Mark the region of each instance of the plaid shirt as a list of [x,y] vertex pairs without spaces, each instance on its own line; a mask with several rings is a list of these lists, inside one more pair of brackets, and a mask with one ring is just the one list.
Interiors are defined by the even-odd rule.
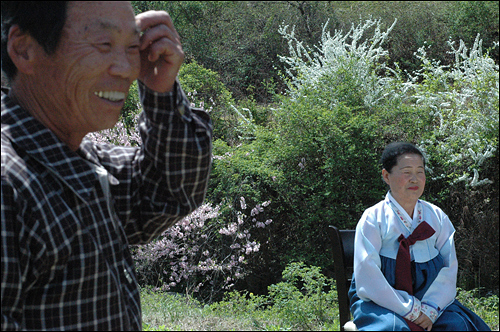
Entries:
[[207,113],[191,108],[178,83],[174,94],[158,94],[146,89],[139,81],[139,89],[144,110],[139,121],[143,145],[139,148],[98,145],[84,139],[78,151],[72,151],[49,130],[2,92],[1,103],[2,132],[1,231],[2,270],[1,285],[2,329],[142,330],[139,290],[128,245],[148,243],[177,221],[198,207],[204,199],[211,165],[211,123]]

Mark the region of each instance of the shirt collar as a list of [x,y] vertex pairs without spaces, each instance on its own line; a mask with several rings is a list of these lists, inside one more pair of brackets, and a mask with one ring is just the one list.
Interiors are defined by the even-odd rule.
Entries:
[[[75,153],[51,131],[7,95],[6,90],[2,89],[1,104],[1,128],[2,136],[6,136],[16,148],[25,152],[34,159],[49,169],[52,173],[63,181],[76,193],[84,199],[88,198],[98,178],[94,171],[85,161],[80,155],[85,155],[92,162],[97,164],[97,157],[90,151],[88,145],[83,146]],[[79,151],[84,148],[87,151]]]
[[[411,218],[401,205],[396,201],[389,190],[386,196],[386,203],[390,205],[392,203],[399,213],[395,211],[401,221],[410,231],[420,223],[422,218],[422,211],[420,203],[420,199],[416,202],[413,213],[414,218]],[[402,216],[405,220],[401,219],[399,212]]]

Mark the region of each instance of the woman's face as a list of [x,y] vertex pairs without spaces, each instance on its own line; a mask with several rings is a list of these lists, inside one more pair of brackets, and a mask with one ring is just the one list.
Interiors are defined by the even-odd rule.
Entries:
[[426,179],[424,163],[421,156],[417,154],[405,154],[398,157],[397,163],[390,172],[384,169],[382,171],[382,175],[384,180],[390,187],[392,195],[400,205],[405,206],[412,205],[414,206],[423,193]]

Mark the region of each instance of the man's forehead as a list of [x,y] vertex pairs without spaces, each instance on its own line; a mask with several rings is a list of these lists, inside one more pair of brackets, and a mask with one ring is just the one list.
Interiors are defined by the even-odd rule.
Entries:
[[134,15],[129,3],[123,2],[91,2],[72,2],[72,6],[68,18],[70,22],[79,23],[83,26],[85,32],[104,30],[121,33],[125,32],[130,34],[139,35],[140,31],[136,24]]
[[[115,32],[122,33],[122,27],[121,27],[116,23],[108,19],[97,18],[94,24],[95,28],[102,30],[107,30]],[[140,30],[136,24],[135,21],[131,21],[130,24],[128,24],[126,32],[130,32],[131,34],[138,35],[140,34]]]

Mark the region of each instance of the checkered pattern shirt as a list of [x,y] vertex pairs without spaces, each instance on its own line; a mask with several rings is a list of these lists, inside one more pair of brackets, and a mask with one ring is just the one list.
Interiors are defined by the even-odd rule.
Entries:
[[2,91],[1,104],[2,177],[1,184],[1,287],[2,329],[107,330],[142,330],[139,292],[129,245],[148,243],[167,228],[199,206],[204,199],[211,165],[211,121],[205,112],[191,108],[178,83],[173,94],[158,94],[150,91],[139,82],[140,95],[144,110],[140,117],[140,129],[143,145],[139,148],[99,145],[85,139],[76,152],[72,151],[51,132]]

